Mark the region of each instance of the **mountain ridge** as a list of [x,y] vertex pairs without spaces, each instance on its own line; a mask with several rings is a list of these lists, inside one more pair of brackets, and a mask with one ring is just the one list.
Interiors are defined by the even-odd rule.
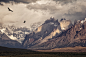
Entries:
[[[26,46],[29,46],[25,48],[28,48],[28,49],[52,49],[53,48],[73,47],[73,46],[86,46],[85,43],[86,43],[86,41],[85,41],[85,32],[86,32],[85,27],[86,27],[85,24],[86,24],[86,21],[83,22],[83,20],[82,21],[77,21],[77,23],[76,24],[72,25],[68,29],[62,31],[62,33],[60,35],[58,35],[58,32],[55,33],[55,35],[53,37],[50,36],[48,37],[48,35],[51,35],[49,34],[43,39],[42,38],[39,38],[40,40],[39,42],[37,41],[34,45],[32,43],[34,43],[34,41],[31,43],[30,45],[28,44],[29,43],[29,40],[25,40],[28,41],[28,43],[26,43],[27,45]],[[33,32],[34,34],[32,34],[32,36],[30,37],[30,35],[26,36],[27,39],[28,39],[34,36],[33,35],[36,35],[37,36],[37,33],[35,34],[35,32]],[[56,31],[53,28],[54,32]],[[83,36],[81,34],[84,34]],[[53,32],[52,34],[54,34]],[[83,37],[83,40],[82,37]],[[84,32],[82,33],[82,32]],[[44,24],[43,25],[44,25]],[[70,25],[70,24],[69,24]],[[46,38],[47,37],[47,38]],[[41,39],[42,39],[42,40]],[[37,42],[38,42],[38,43]],[[42,42],[42,43],[41,43]],[[29,47],[30,46],[30,47]]]
[[[32,49],[47,49],[58,48],[71,47],[80,46],[84,47],[86,46],[85,42],[86,44],[85,32],[86,34],[86,19],[82,20],[78,20],[73,23],[75,24],[72,24],[72,22],[70,20],[62,19],[59,21],[53,18],[49,18],[51,19],[46,20],[44,23],[35,30],[33,32],[29,32],[31,31],[29,30],[26,29],[28,28],[24,28],[25,30],[29,31],[28,32],[28,34],[23,34],[26,35],[24,39],[23,37],[22,43],[18,42],[22,39],[20,38],[19,38],[20,40],[19,41],[14,39],[14,40],[8,37],[8,33],[10,35],[13,35],[14,38],[18,33],[18,35],[22,33],[23,32],[26,32],[24,31],[23,28],[17,28],[11,27],[9,25],[9,29],[7,27],[6,30],[7,28],[6,32],[7,31],[6,33],[1,33],[4,32],[4,29],[2,29],[0,34],[1,36],[0,43],[1,43],[0,45],[2,46],[11,47],[11,45],[13,49],[13,47],[17,48]],[[11,30],[14,31],[10,34],[9,30],[11,31]],[[16,34],[12,33],[15,32],[16,32]],[[3,43],[3,42],[5,42],[4,46]],[[18,38],[19,37],[15,38],[18,39]],[[15,29],[10,29],[13,28]]]
[[[57,37],[58,36],[58,38],[63,34],[64,34],[64,31],[66,33],[66,30],[69,30],[71,26],[72,27],[73,25],[71,24],[71,22],[69,21],[68,22],[70,22],[70,24],[68,25],[69,26],[69,29],[68,28],[66,28],[67,29],[62,31],[61,27],[60,27],[60,30],[57,30],[58,29],[58,27],[53,27],[53,30],[52,31],[53,33],[50,33],[48,35],[47,34],[45,38],[42,37],[42,38],[39,38],[41,42],[39,42],[37,40],[38,44],[37,43],[34,45],[33,44],[29,44],[33,46],[29,48],[36,49],[37,48],[37,49],[42,49],[43,48],[43,49],[48,49],[51,48],[50,46],[54,45],[54,44],[50,44],[49,48],[45,47],[48,46],[46,43],[48,43],[50,40],[52,40],[52,38]],[[28,36],[26,36],[27,39],[31,38],[31,37],[34,37],[32,36],[30,37],[30,34]],[[28,40],[26,40],[28,43],[26,43],[27,45],[26,46],[29,46],[28,43],[30,42]],[[66,20],[63,19],[63,20],[60,21],[64,21],[64,23],[66,23]],[[58,31],[62,31],[61,34],[58,33]],[[36,35],[37,36],[37,33],[35,34],[35,32],[33,32],[34,34],[31,35]],[[45,23],[42,25],[50,23],[50,22],[46,23],[46,20]],[[67,27],[67,26],[63,26],[63,27]],[[57,30],[57,32],[55,33],[55,31]],[[40,35],[42,31],[40,32]],[[50,26],[51,28],[52,26]],[[42,46],[42,44],[44,45]],[[50,29],[48,28],[48,29]],[[59,39],[58,40],[59,41]],[[64,40],[66,40],[64,39]],[[63,44],[63,45],[65,45]],[[44,46],[44,48],[43,47]],[[52,19],[51,19],[52,20]],[[51,21],[52,22],[52,21]],[[48,25],[49,26],[49,25]],[[53,31],[54,31],[54,32]],[[55,34],[54,34],[55,33]],[[42,35],[43,36],[43,35]],[[52,36],[51,36],[52,35]],[[43,41],[42,41],[43,40]],[[34,43],[34,42],[33,42]],[[42,43],[41,42],[42,42]],[[50,42],[51,43],[51,42]],[[54,42],[53,43],[54,43]],[[41,43],[41,44],[40,43]],[[44,44],[43,43],[44,43]],[[56,46],[56,45],[55,45]],[[37,47],[38,46],[38,47]],[[60,47],[60,46],[59,47]],[[35,48],[34,47],[35,47]],[[39,48],[40,47],[40,48]],[[55,48],[55,47],[54,48]]]

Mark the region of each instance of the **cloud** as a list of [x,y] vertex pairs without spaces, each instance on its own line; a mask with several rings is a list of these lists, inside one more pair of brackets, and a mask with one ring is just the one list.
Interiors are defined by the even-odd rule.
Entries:
[[[13,24],[19,27],[22,26],[27,26],[28,27],[33,23],[37,22],[42,21],[50,17],[49,15],[48,13],[45,14],[48,14],[48,15],[43,15],[41,12],[41,11],[36,12],[32,10],[30,10],[26,8],[27,4],[20,3],[18,4],[13,4],[15,5],[7,4],[7,3],[3,5],[5,6],[0,6],[1,10],[0,8],[0,22],[2,22],[6,25],[13,25]],[[8,11],[8,8],[6,7],[8,7],[14,11],[12,12]],[[27,23],[23,23],[24,19],[26,22]]]
[[5,6],[1,3],[0,4],[1,6]]
[[[41,0],[0,0],[0,2],[10,3],[8,2],[13,1],[17,3],[23,2],[21,3],[29,3],[39,1]],[[58,1],[63,3],[67,3],[75,1],[78,1],[76,0],[52,0],[57,2]],[[50,0],[46,0],[48,1],[50,1]],[[45,0],[43,0],[45,1],[47,1]]]
[[25,3],[36,2],[38,0],[0,0],[0,2],[10,3],[8,2],[13,1],[17,3],[18,3],[22,2],[20,3]]
[[59,2],[64,4],[69,3],[71,3],[78,0],[53,0],[54,1],[58,2],[59,1]]
[[[44,1],[46,0],[42,0],[40,1],[36,1],[35,3],[31,3],[26,7],[30,10],[39,11],[39,10],[45,13],[47,12],[56,18],[61,19],[61,18],[65,18],[69,19],[73,21],[76,19],[81,19],[85,18],[86,13],[85,15],[86,12],[85,8],[86,8],[85,4],[86,2],[85,0],[81,1],[82,0],[53,0],[55,1],[51,0],[47,1],[48,0]],[[62,3],[64,3],[66,4],[62,5]],[[64,2],[68,2],[66,3]],[[57,2],[56,3],[56,1],[57,1]],[[44,2],[45,2],[45,3],[44,4]],[[71,2],[71,3],[70,4],[70,2]]]
[[40,10],[45,12],[46,10],[46,12],[55,13],[56,11],[61,9],[61,7],[62,9],[61,4],[57,4],[57,2],[50,0],[51,1],[47,0],[40,0],[42,1],[37,1],[34,3],[30,3],[27,7],[28,9],[38,11]]
[[[85,11],[86,7],[86,4],[85,6],[86,0],[79,0],[75,1],[75,0],[70,3],[71,2],[66,3],[63,2],[68,1],[70,0],[64,0],[66,1],[62,0],[58,1],[60,0],[56,1],[50,0],[40,0],[36,1],[34,0],[34,2],[31,1],[33,0],[28,0],[26,1],[30,1],[32,2],[28,4],[23,2],[24,3],[20,3],[16,4],[14,2],[13,6],[11,3],[3,3],[5,2],[1,3],[5,5],[4,6],[0,6],[0,22],[2,22],[6,25],[12,24],[10,25],[15,24],[17,26],[23,26],[30,27],[30,25],[36,22],[41,22],[42,23],[47,19],[49,19],[52,15],[55,19],[59,19],[59,21],[62,17],[63,18],[69,19],[73,21],[76,19],[79,20],[85,18],[86,14],[86,9]],[[13,11],[14,12],[9,12],[7,8],[8,7],[10,7]],[[23,23],[24,19],[26,22],[27,23]],[[17,2],[21,0],[14,0],[17,1]],[[22,0],[21,1],[25,1],[26,0]],[[64,5],[62,4],[64,3]]]

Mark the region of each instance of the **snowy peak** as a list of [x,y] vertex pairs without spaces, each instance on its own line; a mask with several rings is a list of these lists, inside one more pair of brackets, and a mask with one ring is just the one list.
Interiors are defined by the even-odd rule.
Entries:
[[22,42],[25,38],[26,34],[29,34],[30,32],[31,31],[27,28],[25,27],[21,28],[23,27],[18,28],[14,26],[4,26],[6,27],[3,26],[0,30],[0,31],[3,35],[4,32],[10,39],[18,41],[19,43],[23,43]]

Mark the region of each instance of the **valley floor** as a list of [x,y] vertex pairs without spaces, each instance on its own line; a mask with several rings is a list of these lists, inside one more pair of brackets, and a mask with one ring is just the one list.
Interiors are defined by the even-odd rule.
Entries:
[[57,48],[49,50],[39,50],[33,51],[24,49],[20,49],[10,48],[1,47],[2,50],[0,50],[0,57],[86,57],[86,47],[82,47],[78,46],[77,47],[73,47],[61,48]]
[[46,52],[86,52],[86,47],[77,46],[75,47],[68,47],[62,48],[58,48],[47,50],[37,50],[35,51]]
[[11,55],[3,56],[5,55],[1,56],[0,57],[86,57],[86,53],[67,53],[61,52],[63,53],[59,52],[54,53],[56,52],[51,53],[47,52],[48,53],[35,53],[31,54],[27,53],[28,54],[15,55]]

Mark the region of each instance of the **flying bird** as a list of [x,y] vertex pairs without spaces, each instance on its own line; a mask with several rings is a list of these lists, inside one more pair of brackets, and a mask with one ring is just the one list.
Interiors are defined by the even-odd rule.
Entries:
[[8,10],[12,12],[14,12],[9,8],[8,6]]
[[25,23],[27,21],[22,22]]

